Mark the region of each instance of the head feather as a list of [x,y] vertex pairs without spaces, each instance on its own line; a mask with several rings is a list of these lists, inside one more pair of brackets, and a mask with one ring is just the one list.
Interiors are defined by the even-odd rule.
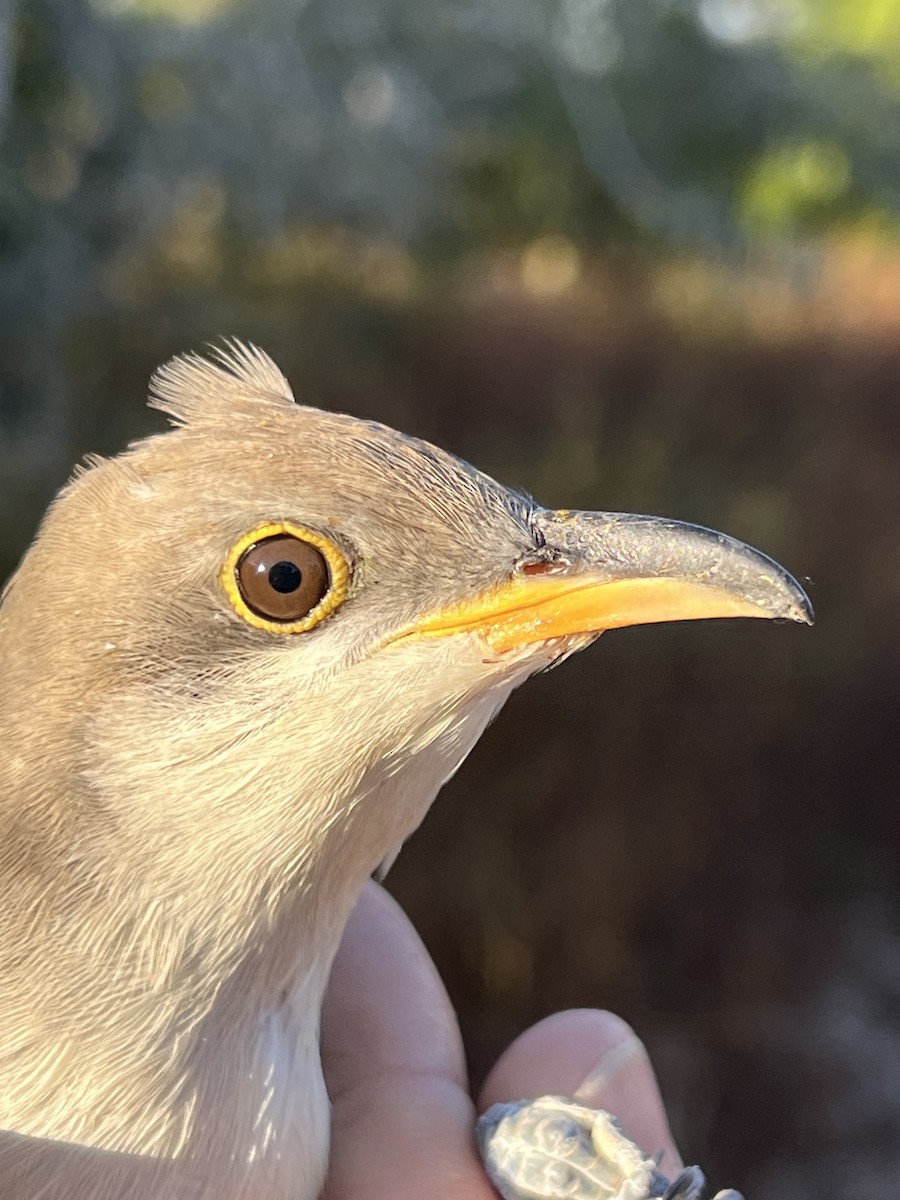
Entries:
[[149,405],[166,413],[178,425],[220,419],[248,400],[281,405],[294,403],[294,396],[287,380],[270,357],[257,346],[237,340],[228,340],[221,346],[211,346],[209,358],[193,353],[177,356],[158,368],[151,380]]

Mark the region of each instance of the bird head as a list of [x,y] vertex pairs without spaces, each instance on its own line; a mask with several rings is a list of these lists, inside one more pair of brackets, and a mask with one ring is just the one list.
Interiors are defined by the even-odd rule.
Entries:
[[[159,1112],[190,1092],[191,1032],[213,1023],[227,1046],[229,1032],[304,980],[313,1017],[344,922],[366,877],[395,853],[515,686],[612,627],[653,621],[732,616],[811,620],[801,588],[773,561],[722,534],[652,517],[545,510],[433,446],[373,423],[297,405],[279,370],[260,351],[235,344],[212,358],[181,357],[156,373],[152,400],[177,426],[79,472],[56,500],[0,604],[0,647],[3,657],[0,870],[17,887],[7,926],[54,943],[61,969],[42,994],[44,1007],[98,1045],[87,1071],[152,1073],[140,1104],[112,1088],[104,1116],[100,1082],[82,1088],[82,1102],[19,1085],[0,1060],[16,1128],[126,1149],[168,1149],[188,1136],[187,1116],[175,1135]],[[103,986],[132,1017],[98,1032],[96,998]],[[178,1030],[178,1050],[166,1038],[167,1021]]]

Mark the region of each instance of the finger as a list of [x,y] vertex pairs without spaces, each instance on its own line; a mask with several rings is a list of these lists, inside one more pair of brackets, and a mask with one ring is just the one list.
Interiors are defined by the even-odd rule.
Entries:
[[496,1200],[478,1160],[473,1140],[474,1108],[468,1095],[462,1043],[453,1009],[428,953],[398,905],[381,889],[370,884],[351,919],[334,966],[323,1012],[322,1041],[326,1080],[333,1103],[331,1162],[325,1192],[326,1200],[486,1200]]
[[549,1017],[523,1033],[500,1058],[485,1083],[478,1106],[482,1111],[496,1102],[535,1098],[549,1094],[568,1096],[588,1106],[605,1109],[617,1117],[628,1136],[649,1155],[661,1154],[661,1169],[671,1177],[683,1166],[670,1132],[659,1090],[646,1051],[630,1027],[611,1013],[595,1010],[572,1010]]

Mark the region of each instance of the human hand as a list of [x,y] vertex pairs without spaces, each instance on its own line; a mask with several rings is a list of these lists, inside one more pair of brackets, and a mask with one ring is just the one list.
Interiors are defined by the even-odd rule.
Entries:
[[[381,888],[369,884],[349,924],[334,967],[323,1012],[322,1049],[326,1079],[333,1104],[333,1144],[324,1200],[497,1200],[476,1152],[473,1133],[476,1110],[468,1092],[462,1043],[454,1011],[428,953],[400,908]],[[650,1063],[642,1046],[629,1027],[612,1014],[595,1010],[576,1010],[553,1015],[529,1029],[508,1048],[491,1071],[478,1101],[479,1113],[495,1102],[555,1094],[571,1096],[587,1106],[606,1109],[619,1119],[626,1133],[650,1155],[662,1153],[661,1169],[671,1178],[681,1169]]]

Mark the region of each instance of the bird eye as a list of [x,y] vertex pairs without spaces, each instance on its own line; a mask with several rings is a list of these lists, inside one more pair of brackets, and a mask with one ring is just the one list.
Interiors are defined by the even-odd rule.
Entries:
[[231,550],[222,571],[222,584],[236,612],[252,626],[274,632],[300,633],[310,629],[332,613],[345,600],[349,581],[349,567],[343,553],[327,538],[287,522],[280,522],[259,527],[241,538]]
[[303,618],[320,602],[328,590],[329,578],[327,563],[322,553],[313,545],[287,535],[266,538],[245,552],[237,565],[238,586],[247,605],[259,616],[278,621],[295,621]]

